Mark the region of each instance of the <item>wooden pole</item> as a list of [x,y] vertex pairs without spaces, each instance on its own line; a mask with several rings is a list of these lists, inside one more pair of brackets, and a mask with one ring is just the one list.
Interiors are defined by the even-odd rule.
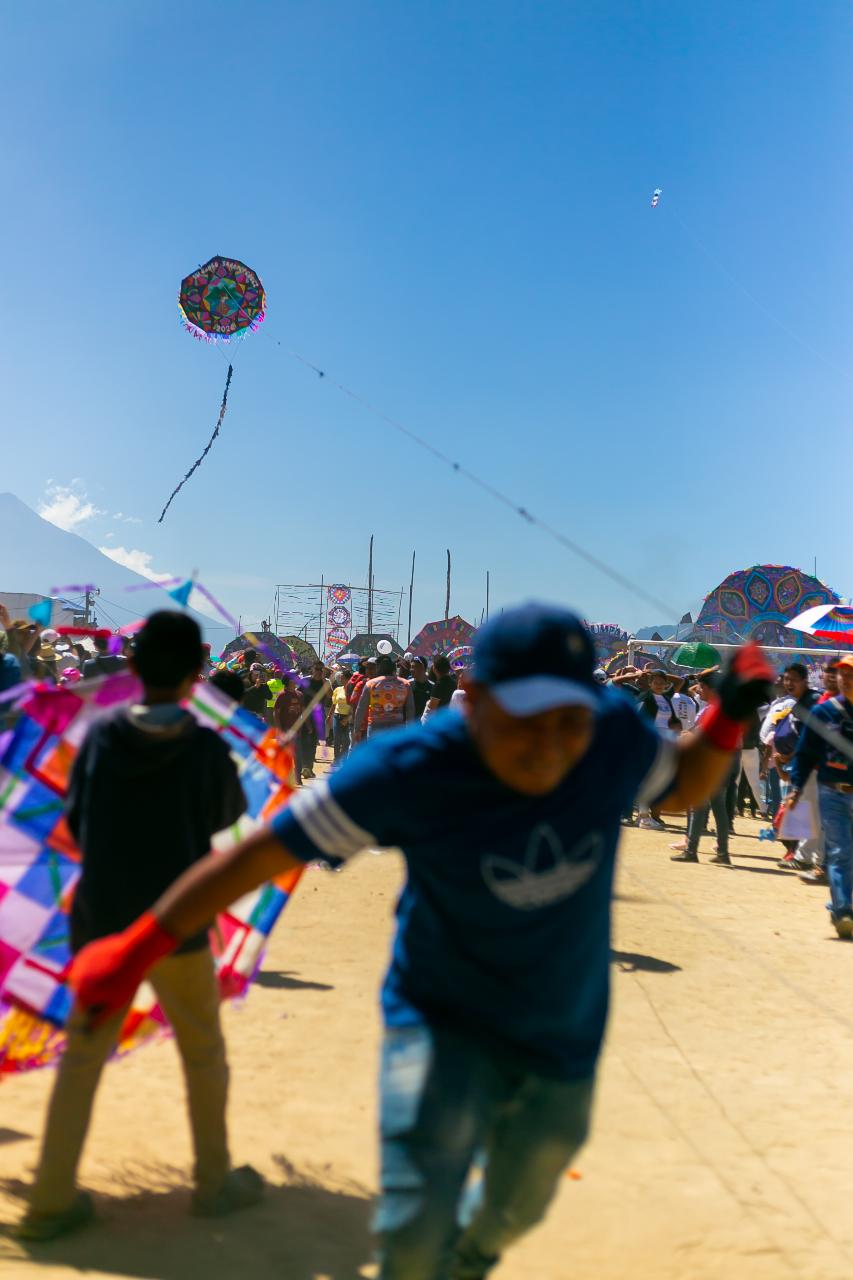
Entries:
[[451,554],[450,549],[447,549],[447,574],[446,593],[445,616],[446,621],[449,617],[451,590]]
[[372,635],[373,629],[373,557],[374,535],[371,534],[369,548],[368,585],[367,626],[367,633]]
[[320,611],[318,627],[318,657],[322,662],[325,648],[324,630],[325,614],[325,601],[324,578],[321,574],[320,599]]
[[407,649],[410,645],[412,636],[412,607],[416,552],[413,550],[409,595],[408,612],[408,630]]

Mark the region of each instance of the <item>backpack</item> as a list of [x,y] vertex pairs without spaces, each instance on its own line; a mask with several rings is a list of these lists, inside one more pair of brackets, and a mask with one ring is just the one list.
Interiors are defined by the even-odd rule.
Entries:
[[778,722],[775,728],[773,738],[773,747],[775,752],[782,757],[792,757],[796,750],[799,739],[799,731],[791,713],[795,709],[791,707]]

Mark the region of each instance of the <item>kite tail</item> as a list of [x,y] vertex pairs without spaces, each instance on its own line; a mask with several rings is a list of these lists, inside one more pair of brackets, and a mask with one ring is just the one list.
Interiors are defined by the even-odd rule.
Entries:
[[223,396],[216,425],[209,441],[202,453],[173,491],[163,509],[159,518],[158,523],[162,522],[172,502],[182,488],[205,458],[219,434],[222,422],[226,411],[228,394],[233,372],[233,366],[229,363]]

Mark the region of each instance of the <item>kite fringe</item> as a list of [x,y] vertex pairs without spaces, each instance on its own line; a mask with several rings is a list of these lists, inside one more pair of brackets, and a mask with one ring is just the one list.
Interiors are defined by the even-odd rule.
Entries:
[[219,434],[226,411],[228,394],[233,372],[233,366],[229,363],[224,391],[217,421],[211,437],[202,453],[173,491],[163,509],[157,523],[162,523],[171,503],[207,455]]

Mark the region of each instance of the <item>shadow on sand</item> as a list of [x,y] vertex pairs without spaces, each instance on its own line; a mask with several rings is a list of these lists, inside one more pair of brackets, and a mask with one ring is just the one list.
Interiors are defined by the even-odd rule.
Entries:
[[255,977],[254,984],[263,988],[273,989],[329,991],[335,989],[332,985],[319,982],[302,980],[297,976],[288,972],[262,970]]
[[[95,1195],[98,1223],[54,1243],[34,1245],[13,1240],[6,1225],[0,1244],[0,1273],[13,1276],[15,1261],[48,1268],[63,1264],[83,1273],[93,1272],[144,1280],[187,1280],[195,1276],[218,1280],[269,1280],[272,1276],[295,1280],[355,1280],[372,1273],[369,1226],[371,1198],[367,1189],[354,1183],[325,1186],[311,1169],[296,1170],[284,1156],[274,1158],[285,1181],[269,1187],[264,1203],[224,1219],[201,1220],[188,1217],[189,1192],[183,1171],[167,1165],[136,1167],[119,1178],[120,1195]],[[4,1180],[0,1187],[8,1195],[22,1200],[27,1188],[17,1180]]]
[[13,1143],[15,1142],[29,1140],[33,1135],[12,1128],[4,1127],[0,1127],[0,1145]]
[[640,953],[635,953],[611,950],[611,962],[618,967],[621,972],[629,972],[669,973],[681,971],[681,966],[658,958]]

